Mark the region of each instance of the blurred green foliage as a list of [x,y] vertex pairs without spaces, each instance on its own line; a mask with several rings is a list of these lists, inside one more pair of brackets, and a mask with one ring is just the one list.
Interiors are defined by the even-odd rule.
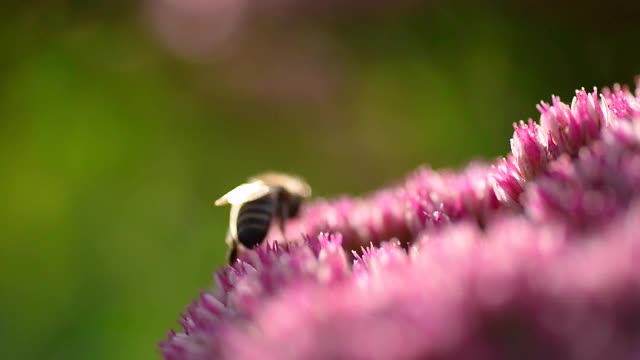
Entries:
[[212,283],[211,272],[223,263],[227,210],[212,207],[212,201],[251,174],[268,168],[297,173],[307,178],[319,196],[366,192],[398,178],[423,163],[438,167],[459,166],[475,158],[491,159],[507,152],[512,122],[536,115],[534,104],[554,93],[568,100],[576,86],[602,86],[618,80],[629,82],[640,69],[633,12],[616,19],[612,28],[598,12],[571,13],[574,17],[515,7],[482,8],[426,6],[420,10],[326,22],[313,29],[328,36],[340,61],[339,80],[323,98],[312,100],[264,98],[235,86],[226,66],[209,66],[181,59],[162,47],[141,18],[139,8],[128,5],[90,6],[77,1],[54,5],[19,4],[6,11],[0,31],[0,185],[4,199],[0,211],[0,319],[0,343],[4,359],[157,359],[156,347],[190,299]]

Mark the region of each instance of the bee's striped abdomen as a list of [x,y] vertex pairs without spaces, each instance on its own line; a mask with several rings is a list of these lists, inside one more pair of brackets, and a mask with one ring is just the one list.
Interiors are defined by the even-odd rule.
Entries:
[[237,231],[238,241],[244,246],[248,248],[253,248],[263,241],[267,234],[274,216],[275,208],[275,198],[270,194],[263,197],[247,203],[243,204],[239,211],[237,219]]

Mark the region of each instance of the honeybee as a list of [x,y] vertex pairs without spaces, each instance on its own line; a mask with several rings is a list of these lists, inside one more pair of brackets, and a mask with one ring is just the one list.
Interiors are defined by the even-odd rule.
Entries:
[[297,216],[303,201],[311,196],[311,188],[303,179],[292,175],[274,172],[268,172],[249,178],[246,183],[238,186],[214,202],[216,206],[231,204],[230,221],[226,239],[229,249],[227,257],[229,264],[233,264],[237,259],[239,247],[253,249],[264,241],[273,221],[277,221],[284,240],[285,234],[285,221]]

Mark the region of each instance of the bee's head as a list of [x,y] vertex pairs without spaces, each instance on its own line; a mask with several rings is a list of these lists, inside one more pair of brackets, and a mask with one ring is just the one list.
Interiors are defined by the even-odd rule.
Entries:
[[295,196],[290,198],[288,202],[288,212],[287,214],[289,218],[292,218],[297,217],[300,211],[301,206],[302,202],[302,198],[300,197]]
[[254,181],[258,180],[270,186],[281,188],[293,197],[297,197],[301,199],[305,199],[311,197],[312,192],[310,186],[302,178],[293,175],[275,172],[267,172],[255,176],[249,179],[249,181]]

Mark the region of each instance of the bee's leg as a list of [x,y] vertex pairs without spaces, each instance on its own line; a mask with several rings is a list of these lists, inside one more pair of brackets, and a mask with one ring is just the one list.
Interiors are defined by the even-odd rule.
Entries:
[[280,232],[281,232],[283,244],[287,242],[285,230],[285,224],[286,220],[288,217],[289,210],[287,205],[284,204],[280,206],[279,223]]
[[237,260],[238,256],[238,248],[236,243],[233,243],[229,248],[227,255],[228,264],[230,265],[234,265]]
[[238,254],[238,248],[237,243],[233,237],[231,233],[231,231],[228,231],[226,235],[225,241],[228,246],[227,256],[227,260],[230,265],[232,265],[236,262]]

